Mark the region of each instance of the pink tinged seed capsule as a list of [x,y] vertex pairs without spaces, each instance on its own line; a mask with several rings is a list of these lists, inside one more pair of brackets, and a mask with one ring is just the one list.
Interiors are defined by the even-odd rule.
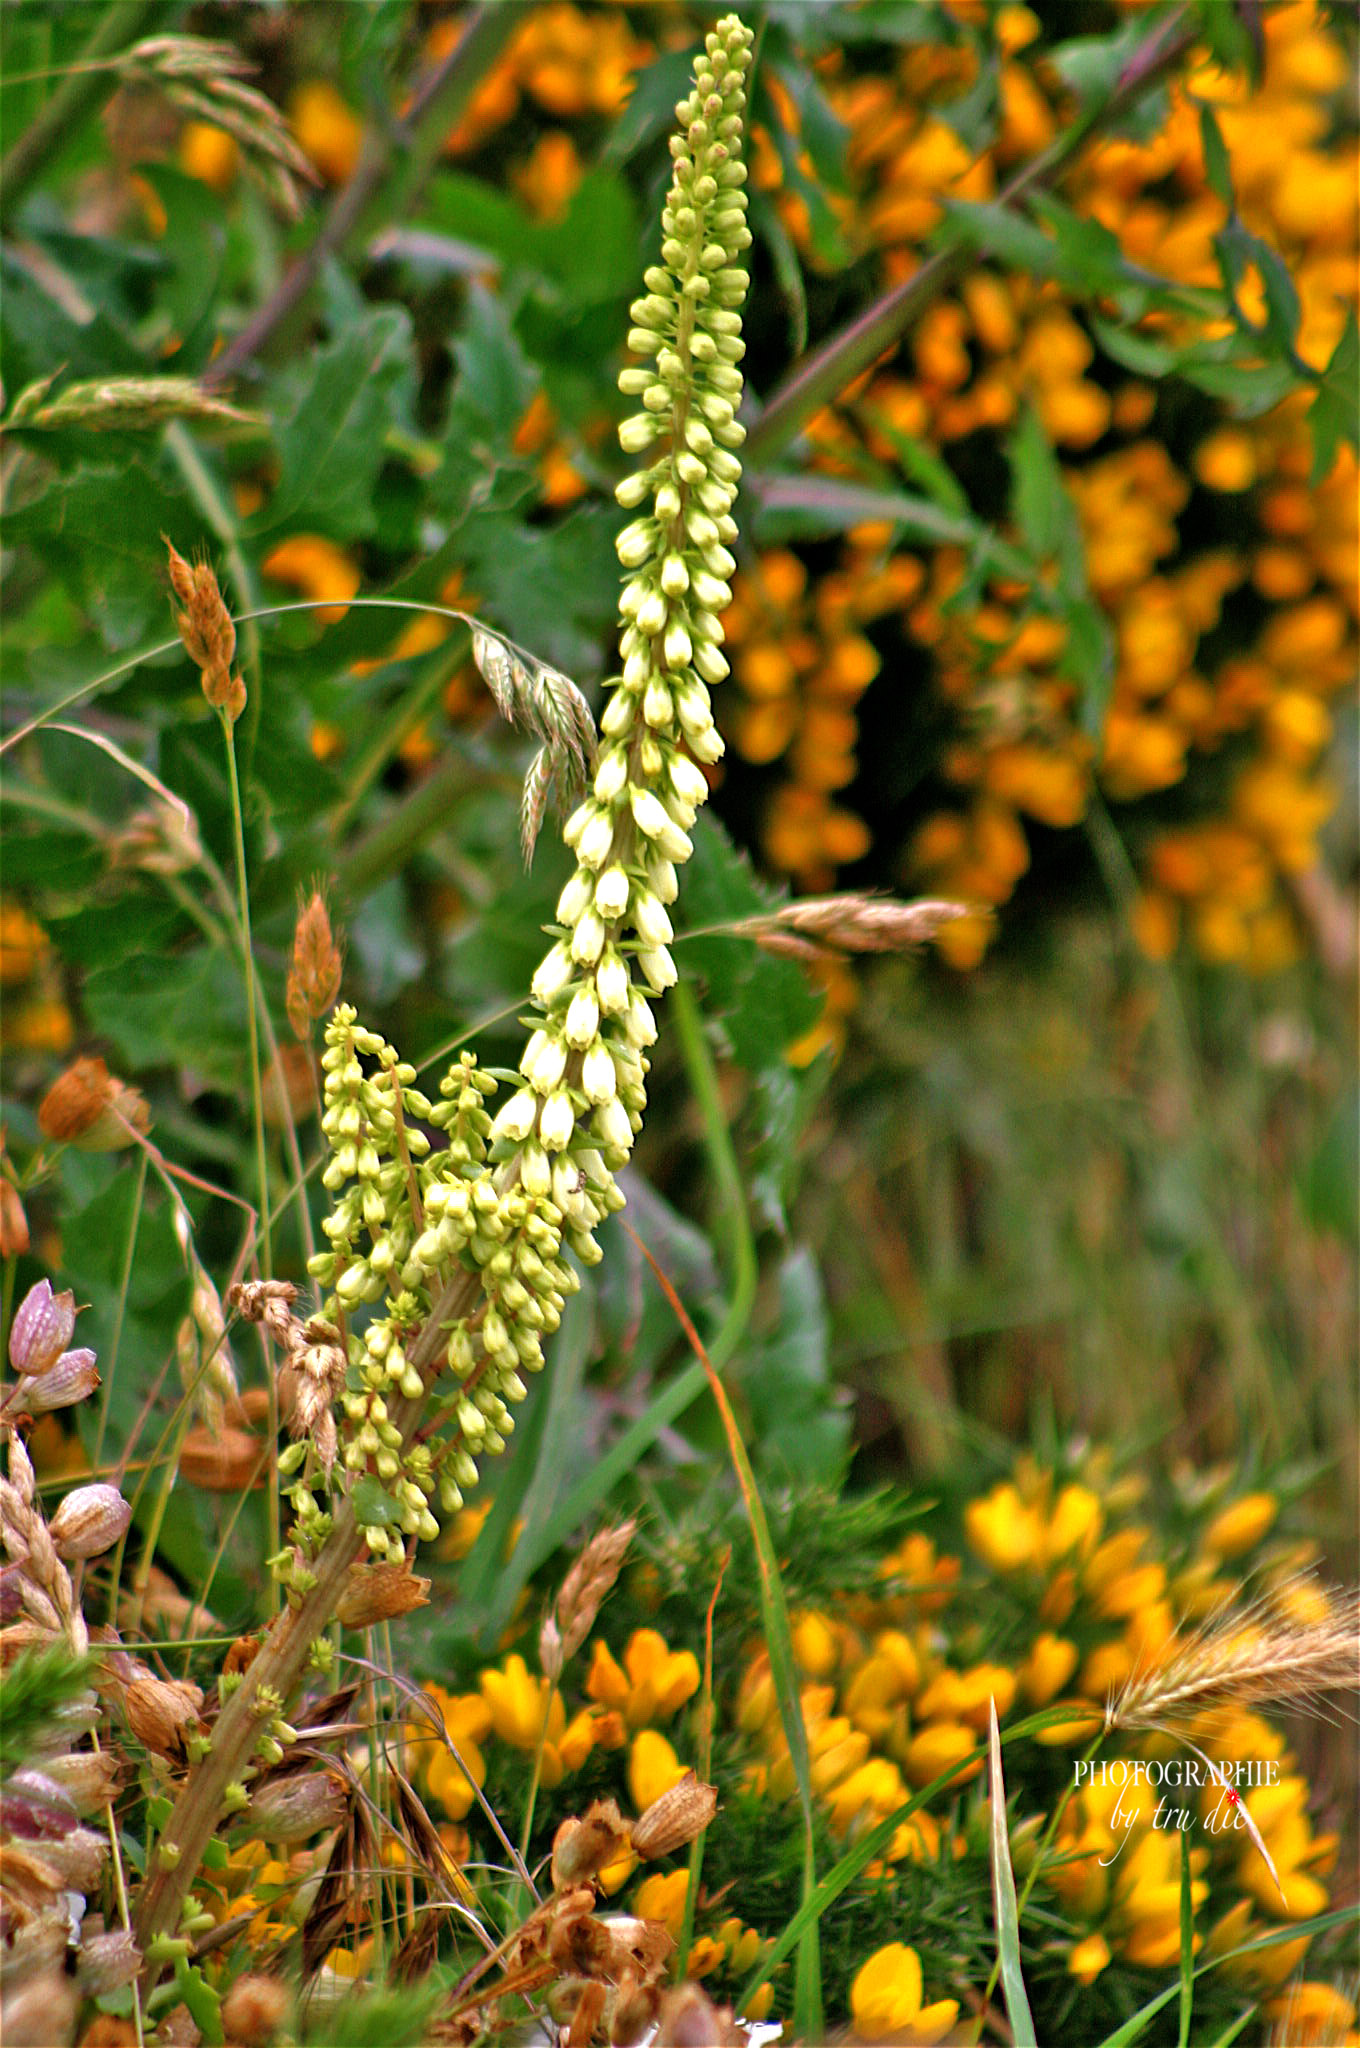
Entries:
[[113,1485],[97,1483],[76,1489],[63,1499],[50,1521],[50,1532],[60,1556],[67,1561],[101,1555],[121,1539],[131,1520],[132,1508]]
[[28,1292],[15,1314],[10,1333],[9,1354],[11,1364],[16,1373],[24,1377],[37,1378],[55,1366],[69,1344],[74,1328],[76,1314],[73,1294],[69,1289],[55,1295],[48,1279],[42,1279]]
[[100,1381],[94,1352],[86,1347],[63,1353],[54,1365],[37,1378],[26,1376],[17,1383],[13,1398],[14,1410],[34,1416],[66,1407],[86,1398],[98,1388]]

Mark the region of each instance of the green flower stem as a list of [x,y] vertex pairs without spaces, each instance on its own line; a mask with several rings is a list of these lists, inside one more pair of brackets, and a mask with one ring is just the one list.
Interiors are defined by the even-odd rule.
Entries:
[[758,1261],[741,1172],[719,1090],[716,1066],[703,1027],[699,1008],[689,981],[682,979],[671,994],[671,1010],[689,1082],[700,1110],[710,1168],[719,1194],[721,1220],[730,1234],[732,1269],[732,1297],[727,1316],[710,1355],[720,1365],[730,1354],[731,1344],[723,1345],[730,1321],[737,1333],[745,1329],[755,1299],[758,1277]]
[[[259,1240],[264,1272],[273,1273],[273,1245],[256,988],[242,804],[232,721],[224,711],[221,715],[228,767],[247,1016],[247,1039],[250,1070],[257,1186]],[[277,1380],[267,1335],[263,1330],[268,1400],[268,1432],[270,1444],[276,1446],[280,1423]],[[281,1541],[280,1496],[276,1482],[267,1488],[269,1555],[277,1554]],[[271,1576],[269,1597],[271,1612],[277,1612],[279,1589]],[[279,1071],[278,1084],[282,1092],[283,1078]]]

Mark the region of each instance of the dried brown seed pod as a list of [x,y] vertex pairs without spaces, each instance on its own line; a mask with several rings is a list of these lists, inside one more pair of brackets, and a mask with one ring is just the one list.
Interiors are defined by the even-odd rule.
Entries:
[[95,1483],[74,1490],[63,1499],[50,1519],[49,1530],[60,1557],[67,1561],[100,1556],[120,1540],[130,1524],[132,1509],[116,1487],[106,1483]]
[[180,1452],[179,1473],[184,1480],[205,1490],[217,1492],[236,1492],[246,1487],[263,1485],[266,1471],[265,1446],[262,1439],[248,1432],[228,1426],[215,1430],[203,1425],[197,1425],[186,1432]]
[[97,1152],[121,1149],[150,1128],[150,1110],[141,1092],[111,1075],[102,1057],[84,1055],[73,1062],[52,1084],[38,1109],[38,1123],[45,1135],[56,1141],[73,1144],[80,1150]]
[[632,1828],[632,1847],[641,1858],[650,1859],[670,1854],[696,1838],[709,1825],[717,1809],[717,1787],[701,1782],[693,1770],[688,1770],[683,1777],[649,1806]]
[[629,1844],[629,1828],[614,1799],[595,1800],[583,1816],[566,1819],[558,1828],[553,1843],[551,1871],[554,1890],[560,1893],[589,1881],[600,1871],[625,1853]]
[[199,1713],[203,1697],[199,1687],[185,1681],[163,1680],[153,1677],[138,1679],[128,1686],[123,1699],[123,1710],[132,1733],[148,1748],[158,1754],[178,1761],[183,1756],[185,1738],[200,1726]]
[[412,1611],[428,1603],[430,1580],[413,1574],[405,1563],[353,1564],[336,1608],[337,1616],[345,1627],[363,1629]]

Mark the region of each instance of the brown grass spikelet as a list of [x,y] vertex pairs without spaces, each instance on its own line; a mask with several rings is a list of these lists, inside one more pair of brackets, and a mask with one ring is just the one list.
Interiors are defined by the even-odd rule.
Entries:
[[1260,1700],[1306,1706],[1327,1694],[1360,1687],[1360,1599],[1354,1594],[1333,1598],[1325,1619],[1303,1624],[1289,1623],[1262,1605],[1223,1612],[1156,1666],[1137,1674],[1106,1704],[1105,1730],[1165,1729],[1188,1717]]
[[212,568],[207,562],[189,564],[166,537],[170,584],[183,609],[175,614],[176,626],[189,657],[200,670],[203,693],[209,704],[234,724],[245,707],[246,693],[241,677],[230,674],[236,646],[236,631]]
[[768,914],[745,919],[728,928],[733,934],[752,937],[764,950],[806,958],[832,953],[903,952],[930,939],[941,927],[970,913],[968,904],[940,899],[920,899],[909,902],[854,891],[836,895],[795,900]]
[[50,1087],[38,1108],[38,1125],[46,1137],[89,1151],[112,1151],[124,1147],[150,1128],[150,1110],[141,1092],[111,1075],[104,1060],[97,1056],[82,1056],[69,1065]]
[[598,1533],[586,1545],[564,1579],[553,1609],[542,1624],[539,1643],[541,1666],[546,1676],[555,1682],[570,1659],[577,1653],[593,1626],[605,1598],[616,1583],[637,1523],[631,1519]]
[[319,887],[315,887],[301,908],[296,922],[285,999],[287,1017],[295,1036],[302,1042],[310,1036],[312,1023],[332,1008],[339,992],[344,957],[334,936],[325,897]]

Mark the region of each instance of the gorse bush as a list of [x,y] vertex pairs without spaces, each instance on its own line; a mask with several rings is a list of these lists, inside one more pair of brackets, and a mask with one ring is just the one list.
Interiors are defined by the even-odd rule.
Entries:
[[[766,9],[756,24],[676,9],[282,10],[234,23],[250,56],[177,6],[127,0],[91,21],[42,4],[6,20],[4,467],[14,649],[7,735],[3,1259],[0,1909],[6,2041],[104,2043],[741,2041],[770,2019],[799,2039],[1221,2040],[1346,2038],[1336,1850],[1297,1732],[1267,1717],[1354,1684],[1355,1603],[1323,1585],[1299,1503],[1309,1477],[1265,1455],[1150,1485],[1132,1459],[1063,1438],[918,1495],[848,1483],[853,1417],[831,1379],[826,1292],[793,1210],[801,1143],[852,1000],[849,961],[935,942],[954,967],[976,965],[1030,851],[1022,820],[1091,831],[1111,873],[1128,857],[1104,809],[1171,787],[1230,732],[1252,747],[1199,816],[1150,825],[1136,931],[1165,956],[1179,913],[1211,958],[1279,966],[1303,929],[1280,879],[1309,871],[1328,800],[1315,772],[1350,631],[1340,552],[1354,445],[1355,316],[1333,303],[1350,244],[1336,188],[1309,210],[1252,123],[1279,124],[1344,168],[1337,29],[1296,5],[1265,21],[1178,8],[1064,39],[1024,7]],[[875,844],[857,724],[908,644],[931,702],[893,725],[877,876],[927,875],[939,896],[776,895],[702,809],[712,792],[776,873],[824,893]],[[1188,485],[1149,423],[1186,405],[1204,491],[1263,488],[1250,562],[1186,521]],[[709,1236],[675,1203],[698,1147],[714,1197]],[[1261,605],[1212,638],[1248,574]],[[768,402],[744,403],[748,336]],[[882,357],[909,335],[916,375]]]

